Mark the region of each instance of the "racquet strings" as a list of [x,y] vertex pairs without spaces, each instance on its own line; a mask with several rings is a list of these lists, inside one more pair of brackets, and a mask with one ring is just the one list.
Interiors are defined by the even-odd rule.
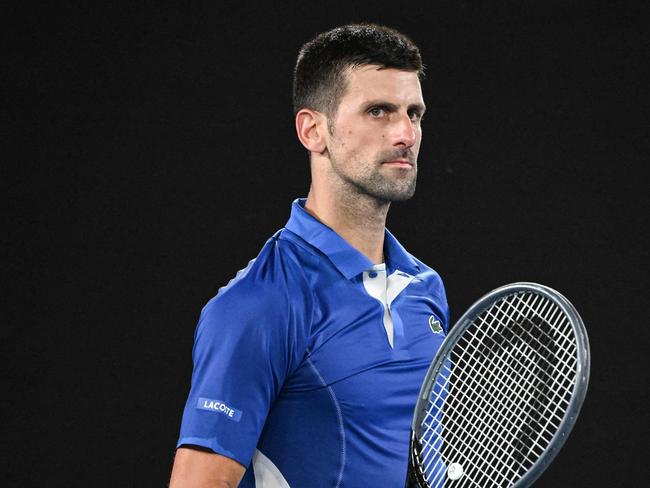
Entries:
[[[429,404],[421,425],[419,457],[424,476],[430,487],[510,487],[530,469],[550,444],[570,404],[575,383],[577,364],[577,348],[570,319],[554,301],[533,292],[521,292],[504,296],[478,315],[446,356],[429,395]],[[447,470],[452,463],[462,468],[463,475],[456,480],[448,479]]]

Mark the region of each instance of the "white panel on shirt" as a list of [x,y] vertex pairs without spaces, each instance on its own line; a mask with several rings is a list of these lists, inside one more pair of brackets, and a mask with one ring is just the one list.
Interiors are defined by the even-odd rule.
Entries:
[[260,451],[256,449],[253,459],[253,469],[255,480],[255,488],[291,488],[282,474],[272,461],[268,458]]
[[[394,348],[394,332],[393,321],[391,316],[390,307],[395,298],[410,284],[414,277],[407,274],[401,271],[396,271],[387,277],[387,273],[385,263],[373,265],[372,269],[363,273],[363,284],[368,294],[379,301],[383,306],[384,310],[383,319],[384,326],[390,346]],[[372,273],[377,275],[371,278]]]

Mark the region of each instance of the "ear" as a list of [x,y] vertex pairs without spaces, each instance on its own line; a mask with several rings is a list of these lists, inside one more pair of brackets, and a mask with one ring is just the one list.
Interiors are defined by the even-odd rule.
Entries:
[[299,111],[296,115],[295,121],[297,136],[304,147],[309,151],[321,154],[326,150],[327,144],[326,133],[327,135],[327,122],[325,116],[318,112],[304,108]]

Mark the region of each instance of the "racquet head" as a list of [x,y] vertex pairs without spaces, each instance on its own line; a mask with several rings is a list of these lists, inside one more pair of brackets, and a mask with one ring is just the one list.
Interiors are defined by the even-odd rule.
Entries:
[[429,368],[419,395],[412,424],[407,487],[431,488],[528,487],[543,472],[563,445],[576,420],[585,396],[589,378],[590,356],[588,341],[582,320],[569,301],[553,289],[535,283],[515,283],[494,290],[473,304],[452,329]]

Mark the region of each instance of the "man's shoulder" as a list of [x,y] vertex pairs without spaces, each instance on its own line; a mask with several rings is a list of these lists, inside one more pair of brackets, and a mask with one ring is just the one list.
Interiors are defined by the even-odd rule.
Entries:
[[416,257],[409,253],[409,255],[414,261],[417,265],[420,270],[420,272],[424,274],[431,279],[435,278],[440,279],[439,273],[433,268]]
[[299,297],[309,292],[309,278],[306,273],[307,263],[316,257],[306,248],[284,233],[284,229],[281,229],[268,239],[256,257],[249,261],[246,267],[237,271],[234,277],[230,279],[206,305],[204,311],[214,306],[220,302],[234,302],[241,306],[259,307],[271,304],[278,305],[282,303],[298,302],[305,301]]
[[432,293],[441,298],[445,298],[445,292],[442,278],[436,270],[411,254],[407,252],[408,254],[417,265],[420,271],[417,276],[417,278],[425,282],[431,293]]

